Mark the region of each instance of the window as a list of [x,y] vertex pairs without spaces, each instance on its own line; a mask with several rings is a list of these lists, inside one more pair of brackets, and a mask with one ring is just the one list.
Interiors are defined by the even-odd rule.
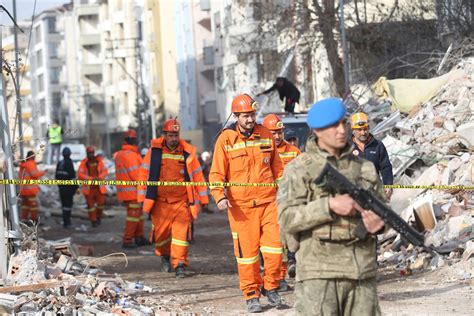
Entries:
[[215,28],[219,28],[221,24],[220,16],[220,12],[219,11],[214,13],[214,18]]
[[36,68],[41,68],[43,65],[43,57],[42,50],[38,50],[36,54]]
[[52,103],[53,107],[58,108],[56,107],[60,107],[61,103],[61,93],[59,92],[56,92],[52,93]]
[[44,75],[42,74],[41,73],[38,77],[38,91],[40,92],[44,91]]
[[115,101],[115,97],[113,96],[111,96],[111,113],[109,113],[109,115],[114,116],[115,116],[116,110]]
[[41,25],[38,25],[35,29],[35,41],[36,43],[40,43],[41,41]]
[[123,23],[119,23],[118,26],[118,38],[120,41],[121,45],[125,45],[124,41],[122,40],[125,38],[124,31],[124,25]]
[[123,99],[123,104],[125,112],[126,113],[128,114],[129,111],[128,106],[128,93],[126,92],[124,92]]
[[49,57],[52,58],[57,58],[58,56],[58,43],[49,43],[48,45]]
[[207,101],[204,105],[204,114],[206,122],[211,122],[218,121],[219,117],[218,116],[217,105],[216,101]]
[[61,111],[61,93],[57,92],[53,93],[52,94],[52,99],[51,97],[52,102],[51,103],[53,111],[53,116],[57,118],[58,117],[60,117]]
[[55,67],[50,69],[50,83],[53,84],[59,84],[60,75],[61,69],[60,67]]
[[47,18],[48,27],[48,31],[50,34],[55,33],[57,33],[56,26],[56,18],[54,17],[51,17]]
[[212,46],[206,46],[208,47],[203,47],[203,55],[204,65],[213,65],[214,63],[214,47]]
[[211,5],[210,0],[201,0],[200,2],[200,6],[202,11],[210,11],[211,7]]
[[45,116],[46,114],[46,104],[45,99],[41,99],[39,103],[39,111],[41,116]]

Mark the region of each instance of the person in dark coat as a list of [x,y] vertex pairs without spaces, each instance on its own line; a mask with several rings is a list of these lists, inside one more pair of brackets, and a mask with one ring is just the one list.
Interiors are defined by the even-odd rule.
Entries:
[[[375,138],[369,131],[369,122],[368,117],[364,112],[353,113],[351,118],[352,138],[354,146],[353,154],[361,158],[371,161],[374,165],[377,172],[380,176],[384,185],[393,185],[393,181],[394,179],[392,165],[390,161],[388,153],[382,141]],[[390,200],[393,190],[389,188],[384,189],[388,201]]]
[[283,101],[285,98],[285,111],[289,113],[294,113],[295,104],[299,102],[300,92],[296,86],[290,81],[284,77],[277,77],[276,81],[273,86],[266,90],[256,95],[258,96],[269,93],[275,90],[278,90],[280,100]]
[[[59,190],[62,207],[63,221],[63,227],[68,229],[71,225],[71,213],[73,205],[73,199],[78,187],[79,186],[73,185],[59,185]],[[57,165],[55,176],[56,180],[72,180],[76,178],[76,174],[73,163],[70,157],[71,155],[71,151],[67,146],[62,150],[63,160],[59,161]]]

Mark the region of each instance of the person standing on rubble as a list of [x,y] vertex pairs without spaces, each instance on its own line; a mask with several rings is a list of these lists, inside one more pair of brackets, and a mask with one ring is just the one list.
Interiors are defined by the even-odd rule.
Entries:
[[257,97],[277,90],[279,94],[279,97],[281,101],[285,100],[285,106],[284,111],[290,113],[294,113],[296,103],[299,103],[300,96],[300,92],[296,86],[290,81],[284,77],[277,77],[275,82],[272,87],[262,92],[257,94]]
[[[152,244],[144,237],[144,222],[142,206],[137,199],[137,185],[129,186],[117,186],[117,196],[118,200],[124,202],[127,209],[127,213],[123,239],[122,248],[128,249]],[[121,181],[138,181],[140,169],[142,163],[142,159],[137,146],[137,134],[135,130],[130,129],[124,133],[124,142],[122,145],[122,149],[115,154],[116,180]]]
[[[218,209],[222,211],[227,210],[234,244],[234,254],[237,261],[240,285],[249,313],[262,312],[262,307],[259,299],[261,294],[266,295],[269,302],[272,306],[279,306],[283,303],[277,291],[280,284],[280,270],[283,250],[280,240],[280,229],[278,224],[276,204],[276,188],[272,186],[252,187],[245,187],[233,186],[226,189],[222,186],[211,187],[211,193],[217,203]],[[274,138],[268,129],[256,123],[256,112],[257,104],[248,94],[243,94],[234,98],[230,107],[236,122],[222,132],[217,139],[209,178],[211,182],[260,183],[272,184],[281,177],[283,166],[278,153]],[[260,276],[259,259],[259,249],[264,259],[264,277]]]
[[[390,161],[388,153],[382,141],[376,139],[369,131],[369,126],[368,117],[364,112],[359,112],[352,115],[351,120],[352,138],[355,148],[353,152],[354,155],[371,161],[375,166],[376,170],[380,175],[384,185],[393,185],[393,174],[392,165]],[[389,188],[384,189],[388,200],[390,200],[393,190]]]
[[[58,185],[62,208],[63,223],[63,227],[67,229],[67,228],[71,227],[71,214],[73,206],[73,199],[78,187],[77,185]],[[71,151],[69,147],[66,147],[62,149],[63,160],[59,161],[56,168],[55,179],[60,180],[72,180],[76,178],[76,174],[73,163],[70,157],[71,155]]]
[[[22,202],[21,214],[20,219],[24,221],[29,219],[31,214],[31,220],[36,223],[38,220],[38,206],[37,195],[40,190],[38,185],[20,185],[20,194]],[[28,151],[27,154],[26,159],[20,163],[19,168],[19,176],[21,180],[37,180],[47,173],[39,170],[35,161],[35,153],[32,151]]]
[[62,135],[65,133],[57,120],[54,120],[52,125],[48,128],[46,136],[49,142],[50,146],[50,163],[53,164],[58,162],[60,158],[60,150],[62,142]]
[[[177,279],[185,277],[185,268],[189,265],[188,258],[188,252],[191,222],[198,217],[199,207],[207,208],[208,202],[207,188],[199,186],[139,186],[138,199],[143,202],[143,211],[149,215],[152,223],[151,241],[155,243],[155,255],[161,256],[163,272],[171,272],[174,268]],[[140,173],[140,181],[167,181],[179,183],[184,182],[204,182],[204,177],[196,153],[196,148],[180,138],[180,123],[175,119],[168,119],[163,126],[164,136],[152,140],[150,149],[145,156]]]
[[[263,120],[262,125],[270,130],[275,140],[280,159],[281,159],[284,167],[301,153],[299,149],[288,142],[284,140],[284,125],[280,118],[274,114],[268,114]],[[284,234],[281,234],[281,238],[283,246],[283,256],[280,277],[281,277],[279,289],[281,291],[289,291],[289,286],[285,279],[287,271],[290,277],[294,279],[296,272],[296,261],[294,252],[288,251],[284,238]]]
[[[352,155],[353,145],[348,142],[348,129],[345,118],[346,110],[342,100],[335,98],[329,98],[316,102],[308,113],[307,122],[312,131],[306,146],[306,151],[292,161],[286,168],[278,190],[278,205],[280,225],[288,240],[289,249],[296,252],[297,268],[295,291],[295,309],[297,315],[380,315],[376,286],[377,263],[376,258],[376,234],[382,231],[384,226],[383,220],[370,210],[365,210],[347,194],[326,191],[314,183],[326,163],[330,163],[341,173],[365,189],[372,191],[383,200],[384,196],[383,186],[372,163]],[[367,238],[359,239],[355,234],[355,228],[363,225],[368,233]]]
[[[91,222],[92,227],[96,227],[101,224],[102,215],[105,204],[105,199],[106,189],[105,185],[83,185],[82,190],[87,202],[89,219]],[[102,157],[95,155],[95,148],[89,145],[86,149],[87,157],[81,161],[78,173],[78,178],[81,180],[105,180],[108,171],[104,164]]]

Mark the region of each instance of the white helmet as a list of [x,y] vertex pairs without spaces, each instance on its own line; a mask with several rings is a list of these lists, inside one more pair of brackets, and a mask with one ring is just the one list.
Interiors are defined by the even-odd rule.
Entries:
[[201,155],[201,159],[205,162],[211,157],[211,155],[208,151],[204,151]]

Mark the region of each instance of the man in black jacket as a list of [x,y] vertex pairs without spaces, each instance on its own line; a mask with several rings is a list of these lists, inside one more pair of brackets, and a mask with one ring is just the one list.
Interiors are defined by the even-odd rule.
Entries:
[[[355,148],[353,152],[354,155],[372,162],[375,166],[376,170],[381,177],[384,185],[393,185],[393,176],[392,165],[390,161],[388,153],[382,141],[376,139],[369,131],[368,117],[364,112],[359,112],[352,115],[351,120],[352,134],[353,134],[352,138]],[[384,191],[389,201],[392,194],[392,189],[386,189]]]
[[[64,185],[59,185],[59,190],[62,207],[63,219],[63,227],[68,229],[71,225],[71,221],[70,218],[73,205],[73,198],[77,190],[78,186]],[[63,157],[64,159],[58,162],[56,170],[55,178],[59,180],[71,180],[75,179],[76,175],[73,163],[70,157],[72,151],[67,147],[65,147],[62,152]]]
[[285,111],[289,113],[294,113],[295,104],[299,102],[300,92],[294,84],[285,77],[277,77],[276,81],[272,87],[256,95],[258,96],[269,93],[275,90],[278,90],[280,100],[283,101],[285,98]]

